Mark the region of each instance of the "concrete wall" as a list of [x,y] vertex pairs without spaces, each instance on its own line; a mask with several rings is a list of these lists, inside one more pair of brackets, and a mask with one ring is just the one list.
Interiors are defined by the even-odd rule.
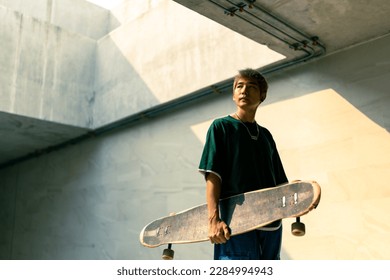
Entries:
[[[230,96],[221,96],[146,122],[40,157],[0,171],[0,220],[0,259],[160,259],[161,249],[146,249],[138,243],[138,234],[144,225],[155,218],[204,202],[204,181],[196,171],[207,128],[212,119],[235,110]],[[307,228],[307,236],[299,238],[289,235],[290,218],[284,221],[284,239],[282,257],[286,259],[390,259],[390,222],[389,218],[390,198],[388,187],[390,164],[389,130],[390,80],[388,45],[390,38],[386,37],[295,68],[276,73],[269,77],[270,91],[267,99],[259,110],[257,121],[271,130],[278,145],[289,179],[316,179],[323,188],[322,200],[317,210],[303,218]],[[208,243],[176,246],[176,259],[210,259],[213,250]],[[223,71],[228,63],[215,64],[215,72]],[[184,83],[182,90],[192,87]]]
[[0,5],[13,11],[17,11],[25,16],[35,18],[35,19],[67,30],[71,32],[80,34],[96,40],[104,36],[117,27],[119,23],[111,13],[111,12],[87,1],[73,0],[0,0]]
[[96,47],[96,41],[82,35],[70,32],[64,29],[19,12],[0,6],[0,38],[2,50],[0,54],[0,111],[31,117],[39,119],[82,127],[88,127],[92,124],[91,117],[93,96],[95,55]]

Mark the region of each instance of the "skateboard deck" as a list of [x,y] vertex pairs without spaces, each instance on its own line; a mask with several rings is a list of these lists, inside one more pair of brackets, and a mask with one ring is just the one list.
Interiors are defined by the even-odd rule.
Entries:
[[[316,207],[319,203],[321,192],[320,186],[314,181],[296,181],[296,182],[284,184],[276,187],[249,192],[220,200],[220,217],[229,227],[231,231],[231,235],[238,235],[266,225],[274,221],[291,217],[298,217],[307,213]],[[160,218],[150,223],[143,228],[140,234],[140,241],[142,245],[151,248],[166,244],[177,244],[201,242],[208,240],[208,219],[207,204],[203,204],[172,215]]]

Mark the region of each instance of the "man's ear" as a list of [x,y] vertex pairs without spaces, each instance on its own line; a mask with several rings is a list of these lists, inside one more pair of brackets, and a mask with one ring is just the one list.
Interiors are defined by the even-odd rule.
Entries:
[[260,97],[261,103],[266,99],[267,94],[265,93],[260,93]]

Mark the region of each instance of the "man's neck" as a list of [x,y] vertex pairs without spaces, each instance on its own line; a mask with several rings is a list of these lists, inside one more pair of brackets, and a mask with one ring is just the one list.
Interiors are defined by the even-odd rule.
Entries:
[[254,112],[249,112],[242,110],[237,110],[233,115],[233,117],[244,122],[248,122],[252,123],[255,122],[255,117],[256,111]]

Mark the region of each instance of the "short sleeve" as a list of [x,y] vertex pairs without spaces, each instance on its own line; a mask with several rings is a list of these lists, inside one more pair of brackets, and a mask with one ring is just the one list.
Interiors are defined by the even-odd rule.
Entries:
[[209,128],[207,133],[205,145],[203,151],[200,162],[198,171],[205,175],[208,173],[214,173],[222,180],[221,174],[222,170],[222,160],[220,150],[221,152],[222,146],[221,148],[222,142],[221,131],[219,130],[216,122],[214,121]]

